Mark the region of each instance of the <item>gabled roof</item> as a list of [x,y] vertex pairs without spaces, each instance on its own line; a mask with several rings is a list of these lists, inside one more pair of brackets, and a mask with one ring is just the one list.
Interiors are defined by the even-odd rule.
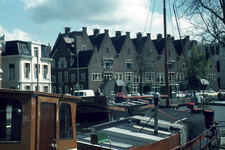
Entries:
[[[79,59],[78,62],[79,60],[79,68],[83,67],[87,67],[89,63],[93,53],[93,50],[86,50],[82,51],[79,51],[78,55]],[[77,68],[77,59],[75,56],[74,62],[72,66],[72,68]]]
[[180,56],[182,53],[183,50],[182,43],[184,47],[185,43],[186,45],[187,40],[185,37],[184,39],[178,40],[174,40],[173,43],[178,55]]
[[98,50],[104,38],[105,34],[106,33],[101,33],[103,34],[98,34],[96,37],[95,35],[89,36],[89,37],[93,46],[97,46]]
[[31,51],[28,47],[28,46],[27,42],[17,40],[15,41],[7,41],[6,44],[5,50],[2,55],[4,56],[9,55],[24,55],[31,56]]
[[133,42],[135,48],[139,55],[142,51],[143,49],[143,47],[144,45],[147,40],[147,37],[141,37],[141,39],[136,39],[138,38],[132,39],[132,43]]
[[159,55],[162,55],[162,52],[164,48],[164,38],[160,39],[162,40],[159,40],[155,39],[157,40],[152,40],[153,43]]
[[113,44],[117,52],[117,53],[121,53],[120,52],[124,43],[126,39],[126,35],[123,36],[117,37],[115,37],[111,38]]

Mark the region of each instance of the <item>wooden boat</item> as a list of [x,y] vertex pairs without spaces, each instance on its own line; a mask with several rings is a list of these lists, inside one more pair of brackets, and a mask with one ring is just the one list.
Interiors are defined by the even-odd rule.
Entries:
[[83,129],[82,133],[77,134],[77,141],[79,149],[106,149],[140,150],[146,149],[159,150],[188,150],[199,149],[203,150],[208,149],[212,149],[212,147],[220,147],[220,141],[222,134],[219,128],[214,121],[213,114],[211,111],[206,111],[200,114],[199,110],[195,110],[192,104],[188,105],[190,111],[185,110],[176,110],[168,108],[164,108],[160,110],[158,117],[158,130],[156,135],[155,122],[152,118],[154,111],[150,111],[146,116],[140,116],[136,115],[118,121],[114,121],[100,124],[92,126],[88,128]]
[[7,89],[0,89],[0,149],[3,150],[59,150],[66,149],[75,150],[77,149],[76,128],[76,105],[73,101],[81,98],[78,97],[68,96],[64,96],[57,94],[55,94],[33,91],[11,90]]

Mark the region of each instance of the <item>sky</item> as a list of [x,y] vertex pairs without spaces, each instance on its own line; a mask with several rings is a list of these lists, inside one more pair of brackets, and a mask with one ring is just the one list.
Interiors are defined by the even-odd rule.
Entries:
[[[143,36],[146,36],[146,33],[151,33],[151,38],[155,39],[158,33],[164,34],[163,27],[163,0],[152,0],[0,0],[0,11],[1,9],[0,18],[0,36],[6,35],[6,41],[16,40],[29,41],[34,41],[42,43],[46,45],[50,44],[53,47],[57,38],[60,33],[64,33],[64,27],[71,27],[71,31],[81,31],[83,27],[87,27],[88,36],[93,34],[93,29],[100,28],[100,33],[104,33],[104,29],[108,29],[111,37],[115,37],[115,31],[122,31],[122,35],[126,35],[126,32],[130,32],[131,38],[135,38],[137,32],[142,32]],[[167,1],[166,9],[167,11],[167,34],[171,34],[175,39],[179,38],[175,22],[170,19],[174,18],[172,2],[170,6],[168,0]],[[189,25],[184,22],[180,23],[182,28]],[[185,31],[181,34],[185,35]],[[152,8],[154,3],[154,9]]]

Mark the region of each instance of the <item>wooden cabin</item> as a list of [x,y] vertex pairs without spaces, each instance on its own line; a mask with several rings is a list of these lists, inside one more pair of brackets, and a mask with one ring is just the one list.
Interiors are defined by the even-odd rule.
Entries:
[[81,99],[78,97],[70,96],[66,96],[55,94],[33,91],[12,90],[6,89],[0,89],[0,150],[59,150],[66,149],[75,150],[77,149],[76,126],[76,100]]

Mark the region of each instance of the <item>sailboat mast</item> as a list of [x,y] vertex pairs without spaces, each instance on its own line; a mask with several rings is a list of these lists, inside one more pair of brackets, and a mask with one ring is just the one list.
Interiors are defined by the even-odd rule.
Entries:
[[168,72],[168,52],[167,41],[167,37],[166,22],[166,7],[165,0],[163,0],[163,8],[164,24],[164,38],[165,54],[165,77],[166,89],[166,93],[168,96],[166,100],[166,106],[169,107],[170,105],[170,100],[169,87]]

